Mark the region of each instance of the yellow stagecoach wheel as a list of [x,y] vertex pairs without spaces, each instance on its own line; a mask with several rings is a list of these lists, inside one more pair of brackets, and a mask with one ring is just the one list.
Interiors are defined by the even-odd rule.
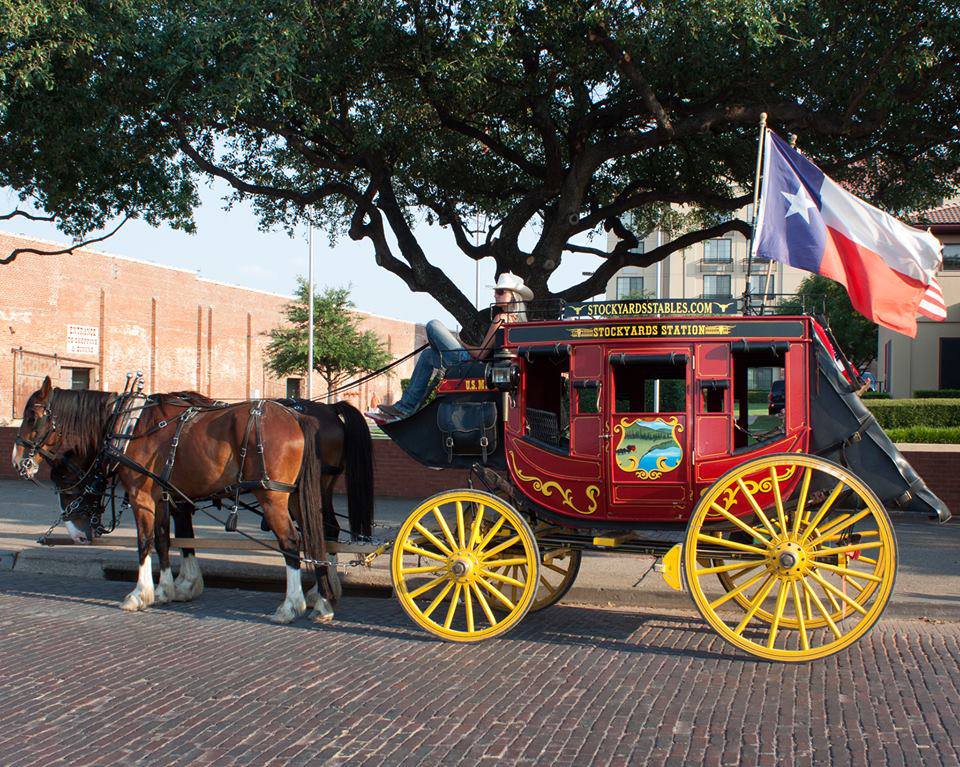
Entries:
[[398,533],[391,556],[392,579],[402,606],[414,621],[429,632],[447,640],[463,642],[479,641],[503,634],[519,621],[532,606],[537,589],[540,559],[535,537],[528,524],[513,507],[490,493],[464,489],[444,492],[427,499],[410,514]]
[[[683,572],[698,611],[722,637],[739,648],[762,658],[785,661],[806,661],[830,655],[853,644],[875,624],[891,595],[896,573],[896,543],[889,517],[874,493],[850,471],[826,459],[800,454],[778,454],[750,460],[721,477],[701,498],[689,522],[683,550]],[[752,513],[739,518],[729,512],[735,500],[741,510],[745,503]]]
[[[581,563],[581,551],[574,549],[562,548],[542,551],[540,565],[539,583],[534,601],[530,609],[531,613],[542,610],[555,604],[563,598],[575,582]],[[523,581],[526,577],[526,565],[515,565],[503,568],[502,573]],[[512,600],[519,597],[517,586],[509,586],[507,594]],[[498,604],[492,606],[500,612],[505,608]]]

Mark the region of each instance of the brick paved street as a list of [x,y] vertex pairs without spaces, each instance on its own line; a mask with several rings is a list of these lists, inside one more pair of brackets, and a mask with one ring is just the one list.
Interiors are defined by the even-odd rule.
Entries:
[[322,764],[694,764],[959,764],[960,624],[886,620],[849,652],[805,666],[770,665],[736,655],[691,615],[616,611],[559,606],[529,617],[505,639],[472,646],[445,645],[418,632],[391,600],[351,599],[342,604],[335,625],[320,627],[303,619],[288,627],[270,625],[263,617],[276,606],[277,594],[208,590],[197,602],[128,615],[116,608],[127,584],[3,573],[0,592],[0,764]]

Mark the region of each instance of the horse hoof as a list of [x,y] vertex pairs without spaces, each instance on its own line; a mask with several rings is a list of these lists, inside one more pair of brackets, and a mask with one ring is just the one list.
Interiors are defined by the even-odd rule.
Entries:
[[203,585],[202,581],[196,581],[192,582],[183,582],[175,585],[173,601],[184,602],[191,601],[200,595],[203,590]]
[[334,614],[332,611],[328,612],[324,612],[319,610],[314,610],[310,617],[313,622],[324,624],[332,623],[334,619]]
[[305,601],[297,605],[294,605],[288,602],[284,602],[275,612],[270,618],[271,622],[282,625],[291,623],[292,621],[306,612],[306,606]]
[[155,593],[154,602],[155,605],[161,605],[173,601],[174,593],[169,592],[163,588],[158,588]]
[[145,594],[130,593],[125,597],[121,604],[121,609],[128,612],[134,612],[146,609],[154,601],[153,596],[148,600]]

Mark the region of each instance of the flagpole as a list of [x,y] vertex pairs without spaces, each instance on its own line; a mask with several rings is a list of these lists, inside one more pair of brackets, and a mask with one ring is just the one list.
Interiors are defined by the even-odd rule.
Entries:
[[312,385],[314,358],[314,285],[313,262],[313,228],[311,223],[308,229],[308,321],[307,367],[306,396],[308,400],[313,398],[313,390]]
[[751,306],[751,293],[750,278],[752,269],[753,251],[753,246],[757,216],[757,209],[759,197],[759,191],[764,142],[767,118],[767,112],[762,112],[760,118],[759,142],[756,165],[752,213],[751,232],[748,245],[748,256],[745,294],[745,314],[749,313]]

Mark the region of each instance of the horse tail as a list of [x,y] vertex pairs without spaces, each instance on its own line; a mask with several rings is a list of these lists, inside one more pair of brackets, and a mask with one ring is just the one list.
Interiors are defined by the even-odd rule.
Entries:
[[321,482],[322,472],[321,459],[317,448],[318,440],[318,425],[313,418],[297,418],[303,434],[304,442],[303,454],[297,487],[300,522],[304,553],[311,559],[322,560],[325,556],[322,486]]
[[374,510],[372,440],[365,418],[357,409],[345,401],[340,401],[331,406],[344,425],[344,460],[346,472],[348,511],[351,533],[355,536],[372,536]]

